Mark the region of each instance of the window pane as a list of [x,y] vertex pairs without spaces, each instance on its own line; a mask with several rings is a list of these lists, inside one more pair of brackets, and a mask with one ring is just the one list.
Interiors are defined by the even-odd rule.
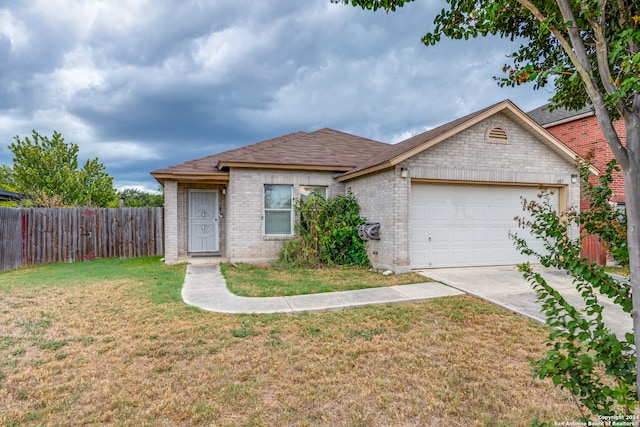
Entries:
[[265,234],[291,234],[291,211],[265,211]]
[[301,186],[300,189],[300,197],[302,201],[306,200],[311,193],[315,193],[321,196],[325,199],[327,198],[327,187],[323,186]]
[[264,200],[265,209],[291,209],[292,203],[292,187],[287,185],[265,185],[265,202]]

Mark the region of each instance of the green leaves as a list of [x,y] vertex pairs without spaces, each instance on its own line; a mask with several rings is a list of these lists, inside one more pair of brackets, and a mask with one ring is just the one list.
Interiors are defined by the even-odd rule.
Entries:
[[[501,86],[515,86],[532,81],[537,89],[552,83],[554,94],[552,100],[556,105],[571,109],[579,109],[591,102],[584,87],[584,80],[577,72],[579,68],[593,85],[606,97],[609,114],[620,117],[618,101],[631,108],[634,96],[640,89],[640,7],[637,1],[624,0],[604,3],[593,1],[570,2],[574,16],[565,18],[557,2],[530,2],[506,0],[446,0],[447,6],[433,17],[433,29],[422,37],[422,41],[426,46],[434,45],[445,38],[464,40],[494,34],[521,44],[510,56],[512,63],[504,66],[504,76],[495,78]],[[349,4],[371,10],[394,11],[412,0],[330,0],[335,3]],[[611,86],[606,87],[600,76],[610,76],[616,91],[610,92]],[[569,34],[570,27],[579,29],[580,41],[572,40]],[[598,61],[598,56],[606,58],[609,61]],[[576,54],[584,59],[576,63]]]
[[578,309],[571,304],[539,274],[528,264],[519,265],[519,269],[534,289],[545,314],[547,324],[553,328],[549,335],[548,344],[551,348],[544,357],[534,362],[534,376],[541,379],[550,378],[554,385],[567,389],[574,395],[581,408],[587,408],[592,414],[603,415],[627,414],[633,411],[637,404],[636,377],[636,360],[633,334],[627,333],[623,338],[615,335],[607,327],[602,315],[603,307],[599,301],[600,296],[609,297],[628,314],[632,310],[630,285],[614,281],[602,268],[580,257],[581,241],[580,236],[574,239],[570,238],[572,228],[580,228],[585,232],[598,234],[609,247],[621,249],[617,252],[621,261],[628,260],[626,249],[626,235],[620,234],[621,224],[626,224],[624,214],[612,208],[608,202],[611,192],[608,186],[613,181],[612,174],[615,170],[615,164],[610,164],[596,186],[588,183],[588,171],[585,164],[581,168],[585,192],[590,204],[590,210],[583,212],[570,211],[560,215],[542,194],[539,201],[523,202],[523,207],[530,212],[531,219],[520,222],[521,227],[529,229],[534,237],[543,241],[547,253],[537,253],[529,248],[526,240],[513,236],[517,246],[522,253],[536,256],[544,266],[563,269],[574,278],[573,282],[583,299],[584,307]]
[[406,3],[411,2],[415,0],[331,0],[332,3],[339,3],[350,4],[354,6],[359,6],[365,9],[371,10],[375,11],[379,9],[382,9],[386,11],[395,11],[397,7],[402,7]]
[[622,265],[629,265],[629,250],[627,240],[627,220],[625,211],[614,207],[609,203],[613,195],[610,185],[613,181],[613,175],[620,171],[615,160],[611,160],[607,165],[605,172],[598,179],[598,185],[589,182],[589,173],[586,164],[581,165],[580,172],[584,197],[589,200],[589,209],[581,214],[578,218],[578,223],[587,233],[598,235],[606,244],[615,260]]
[[150,193],[132,188],[125,189],[118,193],[118,199],[123,201],[125,207],[162,207],[164,202],[163,188],[160,186],[158,194]]
[[280,259],[284,261],[296,264],[355,265],[368,265],[369,261],[365,247],[365,242],[358,236],[357,225],[364,224],[365,219],[360,216],[360,207],[351,192],[344,196],[337,196],[327,200],[313,192],[306,200],[296,200],[295,210],[299,217],[299,221],[296,226],[296,238],[287,242],[282,248]]
[[65,143],[64,139],[60,133],[54,132],[51,139],[33,130],[32,139],[25,137],[23,141],[17,136],[13,139],[16,141],[8,146],[14,155],[13,178],[17,189],[21,192],[34,196],[36,202],[42,206],[57,207],[58,203],[64,206],[79,206],[91,202],[93,206],[106,207],[116,199],[116,192],[113,186],[113,178],[107,174],[104,166],[97,158],[86,161],[83,167],[79,169],[78,158],[79,145],[71,143]]

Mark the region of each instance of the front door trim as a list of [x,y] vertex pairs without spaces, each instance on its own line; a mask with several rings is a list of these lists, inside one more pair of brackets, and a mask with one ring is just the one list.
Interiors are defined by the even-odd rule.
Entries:
[[[188,193],[188,251],[191,253],[207,253],[219,251],[219,238],[218,191],[209,189],[190,189]],[[199,206],[195,206],[196,200],[196,195],[200,195],[204,196],[203,204]],[[204,195],[210,195],[210,198]]]

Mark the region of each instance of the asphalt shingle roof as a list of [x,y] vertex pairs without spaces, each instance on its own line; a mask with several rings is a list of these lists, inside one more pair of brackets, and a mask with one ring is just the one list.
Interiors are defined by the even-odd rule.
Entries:
[[528,116],[542,126],[552,123],[558,122],[573,117],[592,112],[591,106],[587,106],[580,110],[576,111],[568,110],[564,108],[551,109],[551,104],[549,103],[527,112]]
[[[239,167],[326,170],[345,173],[338,179],[345,180],[390,167],[407,157],[415,154],[444,138],[451,132],[457,132],[493,113],[505,110],[525,120],[529,120],[512,102],[505,100],[437,127],[396,144],[388,144],[326,128],[311,132],[297,132],[167,167],[151,172],[159,180],[181,177],[187,179],[208,179],[217,175],[222,179],[228,179],[228,168]],[[566,156],[576,155],[560,143],[549,140],[559,153]],[[554,113],[552,118],[556,119],[561,115],[555,110],[551,112],[543,107],[539,107],[540,115]],[[537,120],[530,115],[530,119]]]
[[347,173],[350,174],[385,163],[406,152],[416,148],[426,142],[432,140],[481,114],[498,104],[494,104],[481,110],[442,125],[398,143],[390,146],[384,151],[367,161],[362,163],[356,168]]
[[269,165],[296,166],[304,166],[312,168],[334,168],[338,170],[348,170],[358,165],[388,148],[388,144],[325,128],[314,132],[298,132],[267,140],[224,152],[215,154],[153,171],[152,174],[167,174],[222,173],[226,164]]

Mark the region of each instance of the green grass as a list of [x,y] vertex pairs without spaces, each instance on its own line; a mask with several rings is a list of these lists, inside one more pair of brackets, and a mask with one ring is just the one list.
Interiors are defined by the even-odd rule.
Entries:
[[186,266],[182,265],[172,266],[166,266],[160,261],[160,257],[142,257],[131,259],[98,259],[70,264],[66,263],[57,263],[46,265],[38,265],[0,273],[0,294],[3,290],[14,290],[18,288],[23,290],[68,287],[86,287],[110,281],[128,280],[132,278],[148,285],[135,290],[135,293],[157,303],[181,301],[181,286],[183,282]]
[[165,266],[156,258],[131,260],[106,260],[25,268],[0,274],[0,425],[22,426],[51,425],[107,425],[130,426],[173,425],[287,425],[295,426],[432,425],[465,426],[498,425],[529,425],[533,417],[552,422],[574,420],[578,414],[567,392],[533,379],[528,358],[544,354],[547,328],[468,295],[412,303],[362,307],[335,312],[297,314],[235,315],[207,312],[186,306],[179,298],[186,266]]
[[286,268],[276,264],[260,265],[244,263],[232,264],[221,264],[221,271],[231,292],[239,296],[258,297],[287,296],[352,290],[428,282],[429,278],[413,273],[384,276],[381,273],[358,267],[340,267],[315,269],[305,268]]
[[630,277],[629,267],[627,266],[605,266],[605,271],[609,273],[618,275],[626,277]]

